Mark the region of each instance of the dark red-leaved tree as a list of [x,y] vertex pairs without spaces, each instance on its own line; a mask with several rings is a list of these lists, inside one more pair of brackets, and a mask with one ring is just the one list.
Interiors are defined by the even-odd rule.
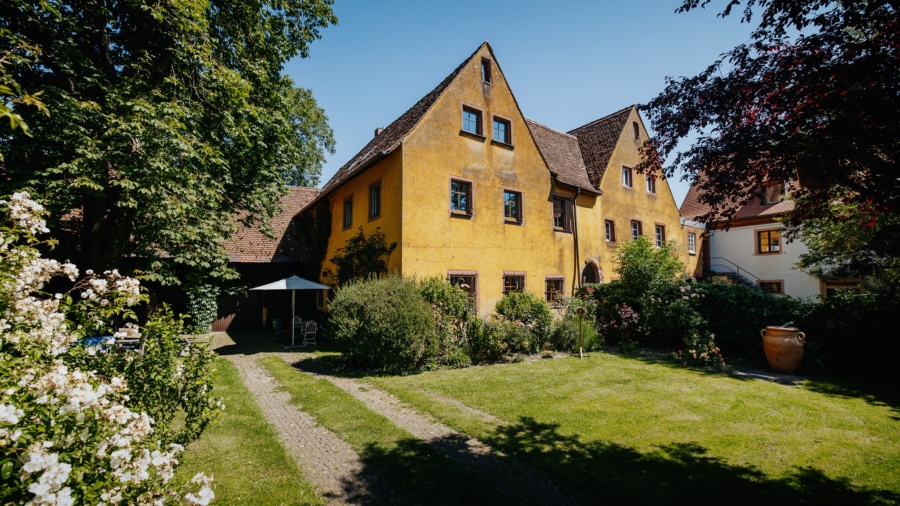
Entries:
[[[844,203],[880,213],[897,214],[900,210],[898,156],[900,145],[900,40],[899,1],[879,0],[836,1],[816,0],[729,0],[719,15],[725,17],[740,8],[743,22],[759,22],[749,41],[726,53],[696,77],[668,78],[665,91],[643,107],[655,133],[654,145],[646,144],[644,169],[674,156],[667,167],[667,176],[680,172],[686,178],[697,178],[702,201],[712,208],[705,221],[729,219],[741,204],[759,192],[762,181],[800,179],[802,202],[790,219],[794,223],[827,214],[835,195],[828,189],[845,188]],[[685,0],[677,13],[707,7],[713,0]],[[694,134],[698,138],[687,150],[676,150],[678,141]]]

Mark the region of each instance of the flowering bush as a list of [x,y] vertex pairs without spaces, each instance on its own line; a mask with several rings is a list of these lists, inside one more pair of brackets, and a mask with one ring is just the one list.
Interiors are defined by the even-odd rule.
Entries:
[[511,332],[507,341],[510,345],[510,351],[530,353],[536,353],[549,343],[551,338],[553,318],[549,305],[543,298],[531,292],[511,292],[500,299],[495,306],[496,313],[503,319],[513,322],[527,330],[527,335],[522,335],[515,329],[510,328]]
[[695,333],[684,339],[685,348],[675,353],[675,359],[687,366],[720,368],[725,366],[725,361],[721,353],[720,349],[716,346],[713,334],[707,332]]
[[[0,371],[0,502],[4,504],[162,504],[168,502],[206,504],[213,498],[208,479],[199,473],[184,496],[172,484],[178,454],[183,450],[178,431],[159,433],[154,417],[165,414],[161,409],[152,416],[142,409],[163,404],[148,395],[134,394],[126,375],[104,365],[102,358],[118,355],[85,348],[77,342],[83,337],[110,330],[110,319],[133,317],[129,307],[142,299],[138,282],[112,271],[96,276],[91,274],[67,294],[46,295],[40,291],[52,277],[62,275],[75,282],[79,272],[74,265],[42,258],[37,248],[42,244],[34,235],[48,231],[41,217],[44,210],[25,193],[18,193],[0,204],[7,218],[0,225]],[[203,368],[193,370],[196,378],[159,379],[158,384],[201,380]],[[121,332],[140,334],[141,328],[131,325]],[[214,407],[206,391],[207,413]],[[148,375],[163,375],[169,372],[149,370]],[[156,396],[173,395],[165,389]]]
[[623,302],[619,304],[614,304],[611,317],[599,322],[601,331],[605,337],[613,343],[618,345],[623,352],[628,353],[634,353],[641,340],[650,335],[650,329],[642,321],[639,313],[635,311],[626,303]]

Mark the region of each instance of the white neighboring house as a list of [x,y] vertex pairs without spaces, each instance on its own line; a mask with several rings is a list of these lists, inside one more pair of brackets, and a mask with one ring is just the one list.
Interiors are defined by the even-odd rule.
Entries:
[[[753,198],[742,207],[726,229],[725,223],[706,223],[708,238],[703,244],[705,249],[702,256],[704,275],[722,275],[754,285],[768,293],[814,300],[831,286],[795,267],[800,255],[808,251],[807,246],[798,240],[788,243],[782,238],[782,224],[775,220],[793,208],[793,202],[785,199],[786,185],[782,182],[764,184],[759,195]],[[682,219],[692,221],[708,212],[708,207],[699,202],[699,191],[692,185],[680,209]]]

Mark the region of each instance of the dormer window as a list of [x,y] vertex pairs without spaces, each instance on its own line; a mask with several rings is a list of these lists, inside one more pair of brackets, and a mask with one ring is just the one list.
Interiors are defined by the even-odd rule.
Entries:
[[492,84],[491,73],[491,63],[489,59],[483,58],[481,61],[481,74],[483,83],[488,84]]
[[778,182],[766,183],[762,184],[762,204],[768,204],[779,203],[783,201],[785,197],[785,186],[783,182],[779,181]]

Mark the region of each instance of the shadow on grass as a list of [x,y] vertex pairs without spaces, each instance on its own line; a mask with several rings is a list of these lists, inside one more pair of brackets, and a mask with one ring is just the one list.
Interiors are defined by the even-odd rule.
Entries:
[[891,504],[900,502],[900,494],[883,490],[860,490],[844,479],[832,480],[813,468],[796,469],[786,478],[771,479],[752,467],[731,465],[709,455],[701,445],[673,443],[646,455],[621,445],[598,442],[584,443],[576,437],[560,434],[557,425],[540,423],[530,418],[522,418],[519,423],[499,428],[484,441],[497,450],[521,459],[531,465],[548,471],[580,488],[603,504],[784,504],[832,504],[836,505]]
[[[494,505],[511,504],[536,505],[540,503],[520,494],[518,490],[508,489],[502,490],[493,483],[489,475],[473,471],[480,467],[476,462],[467,467],[438,452],[428,444],[418,439],[404,439],[388,447],[375,443],[368,443],[360,453],[360,458],[365,467],[360,475],[344,481],[343,486],[349,492],[354,491],[361,475],[373,472],[385,479],[394,492],[388,496],[382,495],[368,501],[364,499],[360,503],[383,504],[449,505]],[[440,443],[465,446],[464,440],[451,441],[458,438],[450,437]]]

